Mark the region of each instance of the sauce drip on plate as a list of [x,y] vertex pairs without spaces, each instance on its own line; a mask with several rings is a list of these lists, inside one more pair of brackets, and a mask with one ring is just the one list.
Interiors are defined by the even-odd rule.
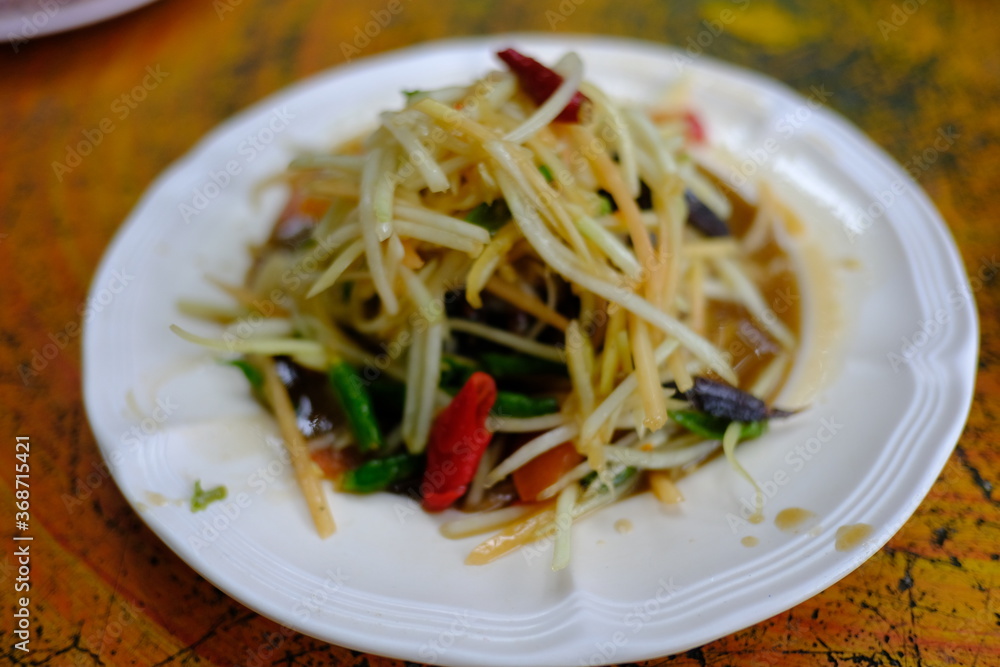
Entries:
[[813,512],[801,508],[794,507],[781,510],[775,518],[774,523],[778,529],[787,532],[796,532],[808,521],[816,516]]
[[837,529],[835,546],[838,551],[846,551],[855,548],[871,535],[873,531],[873,526],[866,524],[860,523],[857,524],[842,526]]

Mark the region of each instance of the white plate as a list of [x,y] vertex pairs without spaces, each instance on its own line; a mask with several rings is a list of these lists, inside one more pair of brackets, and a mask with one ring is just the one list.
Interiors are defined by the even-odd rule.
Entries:
[[36,37],[70,30],[106,20],[131,11],[152,2],[151,0],[0,0],[0,42],[9,41],[16,50],[19,44]]
[[[123,493],[155,532],[195,569],[239,601],[281,623],[330,642],[388,656],[451,665],[579,665],[644,659],[689,649],[783,611],[829,586],[864,562],[905,522],[934,482],[958,437],[971,401],[978,341],[974,307],[961,263],[941,217],[903,170],[844,120],[761,75],[650,44],[605,38],[521,35],[436,43],[359,61],[294,85],[225,122],[157,180],[136,208],[108,251],[92,287],[84,350],[86,404],[94,431]],[[250,189],[304,148],[329,146],[370,126],[376,110],[401,105],[401,90],[471,81],[497,65],[492,52],[511,43],[549,62],[570,48],[583,56],[588,77],[617,96],[650,102],[682,72],[689,74],[695,108],[704,115],[712,140],[759,161],[835,260],[851,254],[861,265],[841,280],[848,322],[839,359],[816,336],[808,356],[821,359],[827,385],[808,410],[741,448],[741,460],[769,493],[766,523],[754,526],[734,520],[753,491],[719,460],[680,483],[688,501],[674,513],[663,510],[648,493],[606,510],[578,525],[572,566],[559,574],[549,571],[550,550],[512,555],[484,568],[461,564],[477,538],[451,542],[436,533],[441,518],[422,514],[411,501],[391,496],[332,498],[339,531],[325,542],[318,539],[268,420],[250,399],[239,371],[215,363],[167,330],[171,323],[208,334],[212,327],[177,314],[180,298],[225,299],[204,284],[205,272],[237,282],[248,264],[245,246],[264,238],[283,197],[274,191],[252,206]],[[194,515],[184,505],[195,479],[228,486],[230,499]],[[806,534],[781,533],[770,520],[786,506],[815,511],[819,522]],[[874,533],[851,551],[834,549],[836,528],[859,523],[873,525]],[[844,231],[879,196],[893,201],[852,244]],[[825,313],[806,307],[809,330],[819,329]],[[635,530],[619,535],[612,524],[629,517]],[[149,413],[144,424],[131,406],[129,395]],[[747,534],[760,538],[756,548],[740,546]],[[904,359],[892,367],[890,352]]]

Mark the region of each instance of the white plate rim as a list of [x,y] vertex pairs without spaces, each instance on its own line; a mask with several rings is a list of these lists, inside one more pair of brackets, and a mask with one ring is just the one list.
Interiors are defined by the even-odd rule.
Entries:
[[[42,8],[29,12],[17,11],[16,7],[0,13],[0,43],[9,41],[16,50],[19,44],[35,38],[72,30],[104,21],[125,14],[155,1],[156,0],[79,0],[62,4],[57,0],[52,1],[59,5],[57,12],[49,13]],[[29,33],[25,29],[25,22],[35,29]],[[44,17],[36,22],[35,17],[40,14]]]

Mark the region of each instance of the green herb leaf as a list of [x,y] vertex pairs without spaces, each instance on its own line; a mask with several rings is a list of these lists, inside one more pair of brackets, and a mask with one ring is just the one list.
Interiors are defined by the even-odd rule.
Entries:
[[201,485],[200,480],[196,480],[194,486],[194,492],[190,501],[190,508],[192,512],[197,512],[206,509],[208,505],[214,502],[227,498],[227,488],[223,485],[218,486],[208,490],[204,490]]
[[548,183],[552,183],[554,181],[554,177],[550,168],[546,165],[540,165],[539,170]]
[[[722,439],[725,432],[731,420],[692,410],[672,410],[667,412],[671,419],[684,428],[693,433],[712,439]],[[766,431],[767,421],[745,422],[741,430],[740,440],[746,440],[758,437]]]

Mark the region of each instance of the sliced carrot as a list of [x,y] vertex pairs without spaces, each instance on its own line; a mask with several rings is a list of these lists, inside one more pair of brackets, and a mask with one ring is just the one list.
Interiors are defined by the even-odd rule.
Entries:
[[514,484],[519,496],[523,501],[532,502],[537,500],[539,494],[558,481],[561,477],[579,464],[584,459],[576,450],[572,443],[566,442],[540,455],[519,468],[512,473]]
[[323,477],[333,480],[339,478],[342,473],[357,466],[359,462],[356,457],[352,457],[343,450],[337,450],[332,447],[325,447],[320,449],[314,450],[310,454],[310,459],[320,467]]

